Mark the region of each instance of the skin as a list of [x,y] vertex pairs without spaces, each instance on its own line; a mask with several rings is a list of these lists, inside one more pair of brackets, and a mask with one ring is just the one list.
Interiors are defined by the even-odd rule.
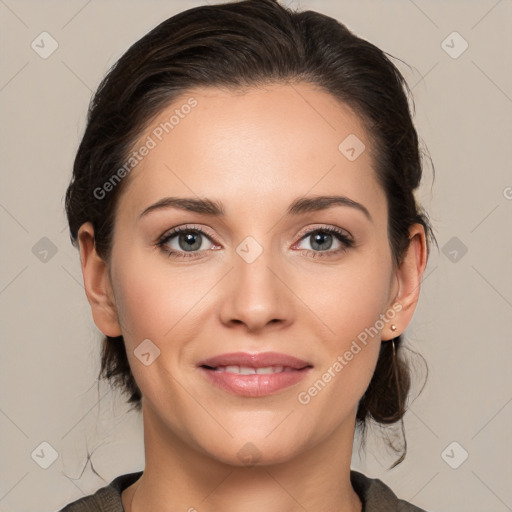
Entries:
[[[308,83],[290,85],[276,84],[237,92],[205,87],[188,92],[159,114],[139,140],[141,145],[153,128],[166,119],[192,95],[199,103],[132,171],[117,207],[111,261],[105,263],[94,251],[92,224],[86,223],[80,228],[79,239],[84,284],[96,326],[107,336],[124,336],[131,368],[142,395],[146,466],[142,477],[122,493],[123,506],[127,512],[190,510],[232,512],[243,506],[245,511],[293,512],[361,511],[361,503],[350,482],[350,466],[357,406],[373,375],[381,343],[403,332],[412,318],[426,261],[425,232],[420,224],[410,227],[411,243],[400,267],[395,268],[387,235],[387,200],[373,169],[370,141],[359,118],[348,107]],[[235,351],[258,352],[275,351],[296,356],[314,365],[308,376],[297,384],[269,396],[248,398],[230,394],[209,383],[196,367],[200,359]],[[360,334],[396,304],[402,308],[306,406],[296,398],[324,374]],[[203,230],[201,249],[189,258],[170,259],[155,243],[173,227],[192,225]],[[165,196],[198,197],[222,201],[226,213],[223,218],[171,208],[157,210],[139,219],[141,211]],[[342,195],[367,207],[371,220],[355,207],[339,206],[294,216],[284,214],[291,201],[301,196]],[[306,232],[332,226],[349,232],[355,244],[336,254],[332,252],[344,245],[334,237],[328,250],[313,249],[314,238]],[[366,144],[366,150],[354,161],[349,161],[337,147],[351,133]],[[256,239],[264,251],[253,263],[247,263],[235,250],[248,235]],[[133,353],[144,339],[149,339],[162,351],[152,364],[144,366]],[[258,449],[260,461],[249,466],[236,454],[249,441]],[[184,253],[177,236],[166,244]]]

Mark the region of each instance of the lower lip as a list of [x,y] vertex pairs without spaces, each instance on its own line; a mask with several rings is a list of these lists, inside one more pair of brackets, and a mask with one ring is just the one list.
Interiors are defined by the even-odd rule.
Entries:
[[251,397],[257,397],[266,396],[296,384],[304,378],[311,368],[309,367],[289,372],[282,372],[271,374],[259,374],[243,375],[235,373],[225,372],[219,372],[200,367],[201,372],[210,382],[227,391],[240,396]]

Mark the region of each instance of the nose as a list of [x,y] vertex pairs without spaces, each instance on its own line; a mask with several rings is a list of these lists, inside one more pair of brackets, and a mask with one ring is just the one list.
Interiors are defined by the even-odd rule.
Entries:
[[286,277],[269,250],[264,250],[254,261],[247,260],[235,252],[233,259],[233,268],[226,278],[225,287],[222,292],[223,301],[220,310],[221,321],[228,326],[243,325],[246,330],[253,332],[258,332],[271,326],[280,329],[292,321],[293,307],[291,298],[293,296],[286,286]]

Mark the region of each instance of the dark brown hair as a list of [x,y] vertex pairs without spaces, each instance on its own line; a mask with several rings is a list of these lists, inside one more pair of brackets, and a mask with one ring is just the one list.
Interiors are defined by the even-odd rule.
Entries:
[[[395,264],[399,265],[409,243],[409,227],[415,223],[423,224],[428,238],[433,239],[428,219],[416,203],[413,192],[419,185],[422,175],[421,154],[408,100],[409,89],[402,75],[384,52],[372,44],[356,36],[337,20],[313,11],[296,12],[282,6],[274,0],[247,0],[238,2],[196,7],[165,20],[129,48],[103,79],[89,107],[87,126],[76,155],[71,182],[66,193],[65,203],[72,243],[76,246],[78,228],[87,221],[92,221],[96,251],[105,261],[109,262],[116,205],[127,180],[121,180],[105,197],[95,194],[125,163],[136,141],[152,118],[176,98],[197,86],[218,86],[237,89],[272,83],[308,82],[324,90],[348,106],[361,118],[370,136],[376,175],[386,194],[389,214],[388,236]],[[357,423],[364,435],[366,423],[370,420],[382,425],[396,423],[404,417],[411,381],[409,366],[402,357],[402,339],[395,337],[396,355],[394,359],[392,343],[382,343],[375,373],[358,407]],[[100,375],[129,395],[129,402],[140,411],[141,394],[130,370],[122,336],[104,339]],[[407,452],[404,434],[404,450],[400,462]]]

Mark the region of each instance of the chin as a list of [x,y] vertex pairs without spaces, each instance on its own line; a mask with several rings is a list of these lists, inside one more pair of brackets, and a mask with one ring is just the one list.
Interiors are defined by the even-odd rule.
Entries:
[[300,446],[298,442],[294,443],[292,439],[288,436],[286,445],[283,442],[283,437],[277,436],[271,440],[260,434],[259,437],[255,437],[245,436],[241,438],[237,437],[226,442],[222,447],[218,444],[214,446],[203,446],[204,452],[208,454],[211,458],[230,466],[243,467],[268,466],[287,462],[294,458],[300,452]]

